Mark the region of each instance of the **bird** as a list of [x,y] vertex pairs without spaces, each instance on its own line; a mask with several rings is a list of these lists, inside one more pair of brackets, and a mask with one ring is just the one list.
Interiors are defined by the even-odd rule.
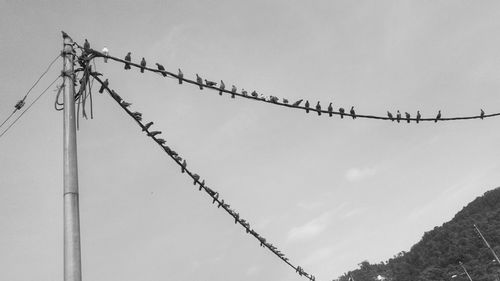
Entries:
[[241,92],[243,96],[247,96],[248,94],[248,92],[244,89],[243,88]]
[[205,84],[208,86],[213,87],[217,85],[217,83],[212,81],[208,81],[210,80],[205,79]]
[[143,129],[141,130],[145,131],[149,129],[154,123],[155,122],[150,122],[146,124],[145,124]]
[[109,83],[108,79],[104,79],[106,80],[101,84],[100,90],[99,88],[99,93],[103,93],[104,89],[108,87]]
[[223,96],[222,95],[223,90],[224,92],[225,86],[225,85],[223,81],[221,80],[220,86],[219,89],[220,87],[219,95]]
[[405,112],[405,116],[406,116],[407,123],[410,123],[410,114],[407,112]]
[[292,104],[294,105],[291,106],[298,107],[300,105],[303,100],[304,99],[301,99],[299,100]]
[[205,180],[204,180],[200,183],[199,188],[200,192],[201,190],[205,185]]
[[182,84],[183,82],[183,73],[180,68],[179,70],[178,68],[178,80],[179,84]]
[[[127,62],[131,62],[131,52],[128,52],[126,56],[125,57],[125,61]],[[124,69],[129,70],[127,69],[131,69],[130,65],[129,63],[125,63]]]
[[[109,56],[109,51],[107,47],[105,47],[102,49],[102,53],[106,56]],[[102,58],[104,59],[104,63],[107,63],[108,58],[106,57]]]
[[333,110],[332,103],[331,101],[328,107],[329,116],[332,117],[333,113]]
[[141,121],[142,119],[142,113],[138,112],[134,112],[133,114],[132,112],[133,117],[138,121]]
[[252,90],[251,96],[255,98],[258,98],[258,93],[254,90],[253,92]]
[[203,90],[203,81],[201,77],[197,74],[196,75],[196,79],[197,83],[199,86],[200,90]]
[[156,63],[158,69],[165,78],[167,75],[165,71],[165,70],[164,66],[158,63]]
[[401,119],[401,114],[399,110],[397,110],[396,119],[399,124]]
[[269,101],[273,102],[274,103],[278,103],[279,102],[279,98],[275,96],[270,95],[272,96],[269,97]]
[[141,68],[140,72],[141,70],[141,73],[144,73],[144,70],[146,66],[146,61],[144,57],[143,57],[140,63]]
[[88,52],[90,49],[90,44],[86,38],[83,46],[85,51]]
[[130,106],[131,104],[132,106],[132,104],[125,101],[123,101],[122,100],[121,105],[126,108]]
[[197,185],[195,184],[199,181],[200,177],[198,174],[195,174],[192,176],[194,180],[194,183],[192,184]]
[[309,113],[309,106],[310,106],[308,101],[306,101],[305,106],[306,113]]
[[63,38],[63,39],[70,38],[71,40],[71,38],[66,32],[62,31],[61,31]]
[[345,109],[341,107],[342,108],[339,108],[340,117],[343,119],[345,111]]
[[438,120],[441,119],[441,110],[439,110],[437,115],[435,119],[435,122],[436,124]]
[[152,137],[156,137],[154,136],[161,134],[161,131],[151,131],[153,132],[149,132],[148,135],[148,136]]
[[391,112],[387,111],[387,115],[390,120],[393,121],[394,121],[394,118]]
[[354,106],[352,106],[350,110],[350,113],[353,119],[356,119],[356,114],[355,113]]
[[165,140],[161,138],[157,138],[156,140],[158,144],[159,143],[161,145],[162,145],[167,142]]
[[284,98],[283,99],[283,104],[288,104],[289,103],[288,99]]
[[237,91],[237,89],[235,85],[232,85],[232,90],[231,88],[232,96],[230,97],[235,98],[235,94]]
[[15,110],[19,110],[25,105],[25,101],[23,100],[19,100],[14,107],[17,109]]
[[187,166],[187,164],[186,160],[183,160],[182,165],[181,172],[184,173]]
[[484,119],[485,113],[483,109],[481,109],[480,118],[483,119]]
[[316,107],[317,112],[320,117],[321,114],[321,106],[319,101],[318,100]]
[[418,124],[421,118],[421,115],[419,111],[417,111],[416,121]]

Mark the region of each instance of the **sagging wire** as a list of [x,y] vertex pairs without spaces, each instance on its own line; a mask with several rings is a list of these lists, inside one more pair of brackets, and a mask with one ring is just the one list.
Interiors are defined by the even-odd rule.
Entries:
[[48,72],[51,68],[53,64],[57,61],[60,56],[61,58],[61,54],[58,54],[49,64],[45,70],[26,93],[22,99],[17,102],[14,106],[14,109],[10,115],[0,124],[0,129],[5,123],[9,122],[8,121],[16,112],[24,107],[26,99],[33,89]]
[[[31,102],[28,106],[12,123],[0,134],[0,138],[7,133],[7,132],[23,115],[40,99],[47,91],[61,76],[59,75],[47,88],[38,95],[36,99]],[[58,87],[58,91],[60,92],[63,87]]]
[[483,109],[480,109],[480,114],[471,116],[442,117],[441,109],[434,118],[423,118],[419,110],[417,111],[413,118],[410,113],[406,112],[404,117],[398,112],[395,117],[391,112],[387,111],[387,116],[363,114],[359,114],[355,112],[354,105],[348,111],[342,107],[334,110],[333,103],[329,103],[328,107],[322,107],[319,101],[315,104],[310,104],[308,100],[302,105],[304,99],[300,99],[292,103],[286,98],[281,99],[275,96],[265,96],[254,90],[250,93],[241,88],[240,92],[233,84],[230,90],[221,79],[219,83],[204,79],[196,73],[196,80],[192,80],[185,78],[183,73],[180,68],[177,74],[166,70],[161,64],[156,63],[157,69],[147,67],[144,57],[140,64],[132,63],[130,51],[126,57],[122,59],[90,49],[88,51],[97,57],[101,57],[125,64],[124,70],[131,69],[131,66],[138,68],[143,72],[146,70],[150,72],[158,73],[165,77],[176,79],[180,85],[184,82],[197,86],[201,90],[207,88],[216,91],[221,95],[224,93],[230,95],[232,99],[236,96],[279,106],[304,110],[308,113],[315,112],[319,115],[323,114],[329,116],[338,115],[342,118],[346,117],[384,120],[397,121],[399,124],[402,120],[408,123],[412,121],[418,123],[426,121],[428,122],[449,121],[478,119],[482,119],[500,116],[500,112],[496,113],[486,114]]
[[187,161],[180,156],[175,150],[166,145],[166,140],[157,136],[161,134],[161,131],[152,130],[151,128],[154,122],[143,123],[142,113],[130,110],[131,103],[127,102],[113,90],[109,88],[109,83],[108,79],[102,80],[98,77],[91,74],[101,85],[99,92],[102,93],[105,91],[114,99],[127,114],[135,120],[135,121],[148,136],[161,147],[163,151],[167,153],[180,167],[182,173],[186,173],[193,181],[194,186],[198,185],[198,190],[203,191],[211,197],[212,204],[216,204],[218,208],[222,208],[227,213],[234,219],[235,224],[239,224],[245,229],[246,233],[251,235],[259,241],[261,247],[265,247],[281,260],[292,268],[301,276],[305,277],[311,281],[315,281],[315,276],[306,272],[301,266],[297,266],[291,263],[287,257],[275,246],[269,242],[262,236],[255,231],[246,220],[241,217],[239,213],[232,209],[228,203],[222,198],[218,192],[206,185],[199,175],[191,171],[187,166]]

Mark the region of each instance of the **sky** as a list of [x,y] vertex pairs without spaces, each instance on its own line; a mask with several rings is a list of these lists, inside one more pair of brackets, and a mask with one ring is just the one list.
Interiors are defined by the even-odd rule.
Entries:
[[[135,63],[144,57],[150,65],[159,62],[174,73],[180,67],[187,78],[201,77],[261,93],[295,100],[302,99],[347,108],[354,106],[358,113],[384,115],[389,110],[434,117],[439,109],[445,117],[498,112],[500,63],[499,51],[500,3],[496,1],[206,1],[0,1],[0,119],[5,118],[62,47],[61,29],[82,45],[85,37],[97,51],[106,46],[112,55],[123,58],[129,50]],[[169,145],[187,159],[189,168],[197,173],[259,233],[318,280],[332,280],[365,260],[373,263],[387,260],[402,251],[408,251],[426,232],[447,221],[473,199],[500,185],[499,119],[414,124],[323,116],[217,94],[135,69],[124,71],[121,64],[96,60],[96,66],[115,90],[149,121],[154,121]],[[158,280],[305,280],[251,238],[223,211],[214,207],[170,158],[162,152],[108,96],[94,93],[94,120],[81,120],[78,141],[81,232],[83,280],[153,281]],[[0,140],[0,280],[63,280],[62,172],[62,112],[54,110],[55,85]],[[29,96],[29,103],[62,71],[62,61],[58,61]]]

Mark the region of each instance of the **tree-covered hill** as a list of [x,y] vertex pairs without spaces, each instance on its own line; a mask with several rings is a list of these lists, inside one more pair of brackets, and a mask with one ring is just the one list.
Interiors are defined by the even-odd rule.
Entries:
[[364,261],[359,264],[360,268],[349,272],[340,277],[338,281],[348,281],[350,275],[354,281],[392,280],[397,281],[424,281],[431,280],[464,281],[469,279],[459,264],[460,260],[474,281],[500,281],[500,265],[493,261],[494,257],[475,230],[474,223],[479,228],[483,235],[494,249],[496,253],[500,255],[500,188],[496,188],[475,199],[455,215],[452,220],[425,233],[420,241],[411,248],[409,252],[402,252],[387,261],[375,264]]

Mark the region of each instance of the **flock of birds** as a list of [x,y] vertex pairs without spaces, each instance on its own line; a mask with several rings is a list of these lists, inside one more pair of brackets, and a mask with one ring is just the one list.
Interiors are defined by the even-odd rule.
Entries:
[[[288,99],[282,98],[281,103],[279,98],[275,96],[266,97],[258,94],[254,89],[250,94],[243,88],[240,95],[287,106],[296,107],[301,107],[303,99],[298,100],[291,104]],[[205,86],[216,90],[218,84],[219,94],[222,95],[223,91],[226,91],[226,86],[222,79],[219,83],[205,79],[196,74],[196,83],[202,91]],[[348,114],[342,106],[335,112],[331,102],[327,108],[327,112],[331,118],[334,114],[338,114],[342,119],[345,116],[350,116],[355,120],[357,116],[353,105],[350,109]],[[409,124],[412,119],[410,113],[406,112],[404,117],[398,109],[395,115],[389,111],[387,111],[387,119],[398,122],[405,121]],[[316,111],[320,116],[323,111],[319,100],[314,108],[308,100],[306,100],[303,107],[308,114],[311,111]],[[125,61],[124,70],[131,70],[132,57],[132,53],[128,52],[124,59]],[[167,74],[164,66],[158,63],[155,63],[158,70],[165,78]],[[140,72],[144,73],[147,63],[143,56],[140,62]],[[181,85],[183,83],[184,75],[180,68],[178,70],[177,78]],[[418,110],[414,119],[418,124],[422,119],[422,115]],[[230,91],[232,94],[233,99],[238,90],[236,86],[233,84]],[[438,122],[442,116],[440,109],[434,119],[434,122]],[[105,47],[102,52],[105,56],[104,58],[106,63],[109,50]],[[90,49],[90,45],[85,38],[84,49]],[[482,108],[480,111],[480,118],[484,120],[485,113]]]

